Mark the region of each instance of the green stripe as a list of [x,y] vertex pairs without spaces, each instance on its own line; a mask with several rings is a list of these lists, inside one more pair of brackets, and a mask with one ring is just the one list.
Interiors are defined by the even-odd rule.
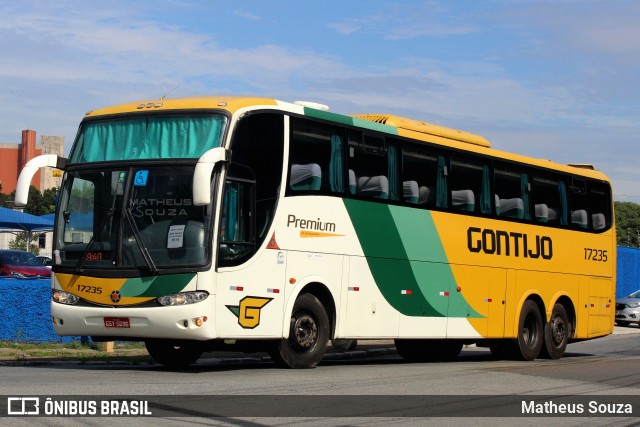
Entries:
[[127,279],[120,290],[122,296],[135,297],[157,297],[182,291],[195,276],[195,273],[187,273],[183,274],[165,275],[160,276],[144,277]]
[[[436,228],[429,211],[349,199],[345,199],[344,202],[370,269],[376,283],[387,302],[401,313],[408,316],[457,317],[483,317],[468,305],[462,294],[456,291],[457,285]],[[412,290],[410,295],[402,294],[401,290]],[[441,295],[441,292],[450,292],[448,297]]]
[[319,110],[307,107],[304,107],[304,115],[317,118],[346,125],[353,126],[386,133],[394,135],[398,135],[398,129],[395,127],[366,120],[338,114],[331,112]]

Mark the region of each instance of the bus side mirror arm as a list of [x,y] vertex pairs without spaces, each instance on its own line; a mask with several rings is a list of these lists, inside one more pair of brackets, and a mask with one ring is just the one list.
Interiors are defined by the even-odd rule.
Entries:
[[207,151],[198,159],[193,176],[193,204],[196,206],[203,206],[208,205],[211,201],[211,174],[216,164],[220,162],[229,162],[231,155],[231,151],[221,147],[217,147]]
[[26,206],[28,201],[28,195],[31,181],[36,172],[41,168],[46,167],[50,167],[62,170],[66,168],[67,159],[53,154],[46,154],[35,157],[27,162],[20,173],[16,187],[15,202],[15,206],[20,207]]

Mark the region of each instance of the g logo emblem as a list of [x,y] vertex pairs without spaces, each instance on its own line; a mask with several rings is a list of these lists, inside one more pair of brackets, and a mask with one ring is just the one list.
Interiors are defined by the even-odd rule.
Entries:
[[226,307],[238,318],[238,322],[241,327],[247,329],[252,329],[258,326],[260,322],[260,313],[262,308],[270,302],[274,298],[267,298],[247,296],[241,300],[238,306],[233,306],[227,305]]

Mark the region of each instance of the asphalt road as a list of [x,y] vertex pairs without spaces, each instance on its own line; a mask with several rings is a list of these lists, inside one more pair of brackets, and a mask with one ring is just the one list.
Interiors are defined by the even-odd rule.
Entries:
[[[541,418],[531,415],[521,418],[505,418],[499,399],[511,396],[531,395],[552,397],[567,396],[608,396],[621,405],[625,396],[640,396],[640,328],[616,328],[616,334],[603,338],[569,345],[565,357],[559,360],[538,360],[527,362],[494,360],[486,349],[467,347],[453,363],[407,363],[383,343],[351,353],[330,355],[317,368],[308,370],[285,370],[276,368],[268,359],[251,357],[231,359],[205,357],[190,369],[180,372],[169,371],[158,365],[112,364],[84,364],[61,362],[20,366],[0,366],[0,393],[4,396],[52,396],[57,399],[62,395],[84,396],[88,399],[116,398],[137,395],[140,399],[161,398],[174,413],[166,418],[116,418],[119,425],[175,425],[193,422],[204,425],[423,425],[441,421],[449,425],[511,425],[517,420],[519,425],[569,425],[638,425],[640,406],[634,407],[632,416],[625,418]],[[62,418],[34,418],[12,417],[8,425],[112,425],[115,419],[102,417]],[[403,398],[412,409],[424,409],[424,401],[411,402],[421,396],[427,396],[435,415],[442,418],[406,417],[407,413],[390,411],[389,402],[399,405]],[[204,409],[221,402],[228,406],[219,411],[241,405],[256,410],[213,419],[198,417],[209,413]],[[360,408],[367,414],[379,411],[376,417],[325,418],[337,413],[349,415],[351,407]],[[486,409],[479,416],[492,418],[457,417],[467,408]],[[300,409],[313,403],[306,418],[300,418]],[[446,400],[437,405],[433,403],[444,396]],[[390,398],[382,402],[375,400],[381,396]]]

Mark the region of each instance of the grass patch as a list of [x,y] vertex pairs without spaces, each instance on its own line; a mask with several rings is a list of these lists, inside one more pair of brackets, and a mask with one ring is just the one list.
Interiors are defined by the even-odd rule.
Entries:
[[114,351],[110,352],[105,351],[103,343],[95,343],[83,344],[77,341],[66,343],[37,343],[4,341],[0,341],[0,360],[5,361],[28,361],[44,359],[78,360],[82,362],[87,361],[107,361],[124,360],[142,363],[148,362],[150,359],[143,343],[133,342],[117,342],[114,346]]

